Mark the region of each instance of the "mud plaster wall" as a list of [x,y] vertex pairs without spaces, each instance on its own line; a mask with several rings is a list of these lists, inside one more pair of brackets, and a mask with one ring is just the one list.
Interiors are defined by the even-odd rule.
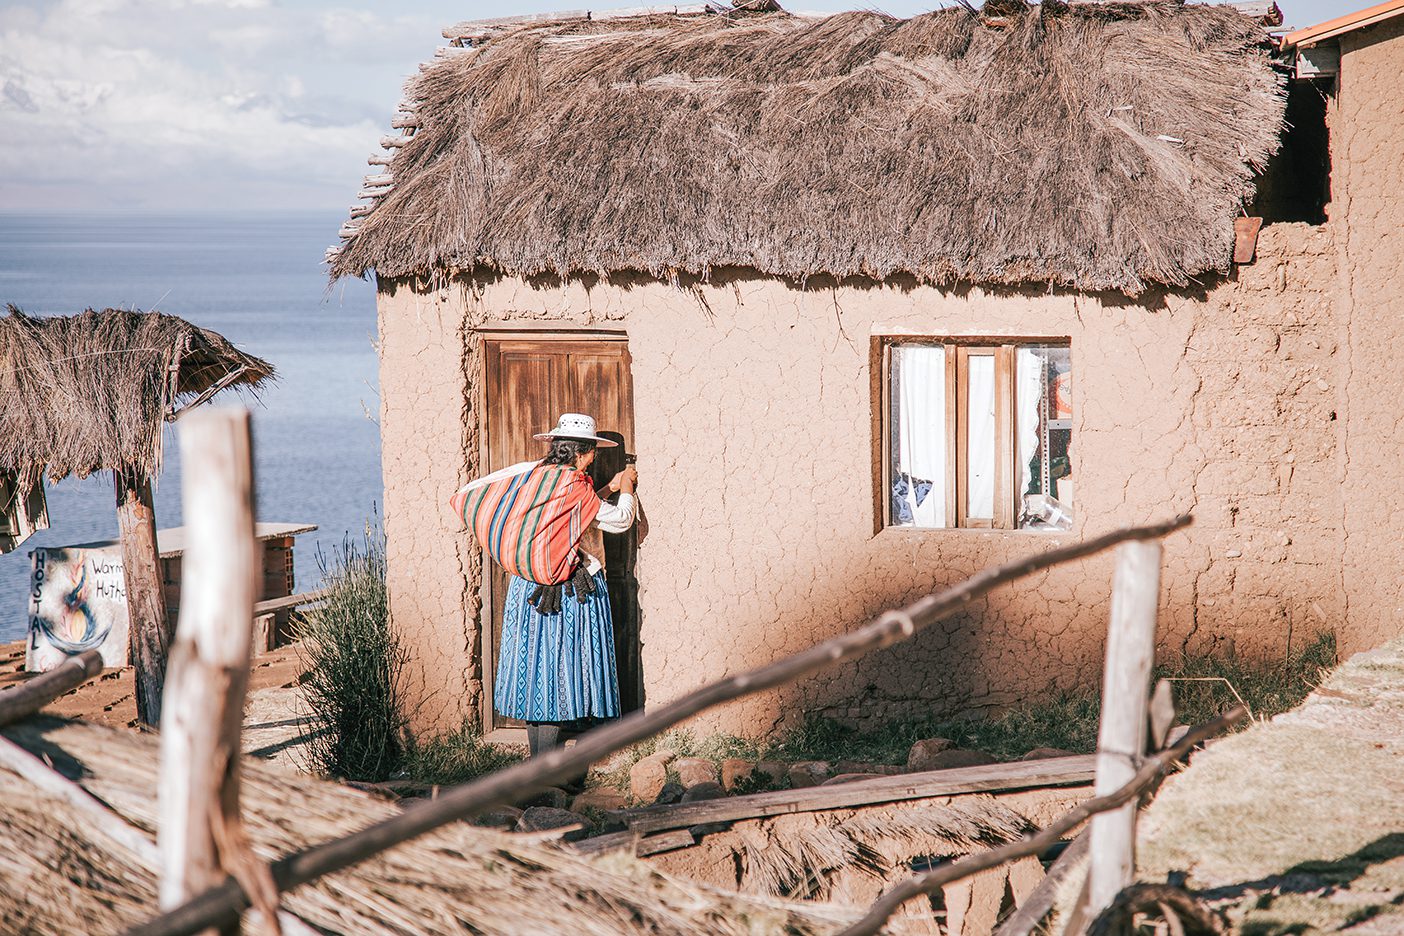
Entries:
[[1404,496],[1399,492],[1404,473],[1404,383],[1400,370],[1404,357],[1404,176],[1404,99],[1398,92],[1399,75],[1404,74],[1404,21],[1397,20],[1341,37],[1341,70],[1332,129],[1333,203],[1329,213],[1338,229],[1339,271],[1338,316],[1348,324],[1344,477],[1345,538],[1344,565],[1351,624],[1342,642],[1345,653],[1368,649],[1404,632]]
[[[685,292],[660,283],[537,286],[507,278],[418,291],[408,283],[382,283],[385,474],[392,613],[416,658],[416,684],[463,708],[477,688],[477,554],[446,507],[448,495],[476,469],[476,326],[489,320],[626,328],[632,353],[641,493],[652,525],[638,562],[647,700],[655,705],[711,679],[791,653],[986,566],[1066,540],[1030,532],[886,530],[873,535],[869,339],[873,334],[1006,335],[1071,338],[1075,378],[1075,455],[1081,536],[1190,510],[1198,523],[1168,543],[1160,647],[1163,652],[1232,646],[1240,654],[1277,658],[1316,629],[1342,623],[1340,464],[1333,412],[1340,410],[1339,336],[1329,314],[1336,258],[1327,229],[1278,224],[1263,231],[1258,261],[1204,295],[1153,295],[1140,302],[1037,293],[996,295],[891,286],[794,289],[772,279],[739,277]],[[756,735],[805,710],[859,722],[918,711],[952,712],[1008,705],[1052,687],[1096,684],[1107,617],[1112,559],[1104,557],[1030,580],[916,639],[791,687],[703,716],[700,727]],[[419,725],[452,724],[456,708],[420,716]]]

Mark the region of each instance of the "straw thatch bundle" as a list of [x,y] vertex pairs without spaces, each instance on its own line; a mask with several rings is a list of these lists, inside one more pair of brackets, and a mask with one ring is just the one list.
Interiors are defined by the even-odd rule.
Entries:
[[844,812],[818,812],[778,817],[740,825],[733,836],[722,838],[730,843],[739,886],[743,892],[797,898],[833,900],[841,879],[857,875],[869,878],[873,887],[908,876],[914,860],[962,856],[1010,842],[1037,829],[1025,816],[990,797],[971,796],[944,804],[911,805]]
[[46,467],[51,480],[108,469],[133,471],[150,477],[160,473],[162,428],[171,409],[236,375],[228,384],[256,387],[274,376],[273,365],[239,350],[220,335],[164,313],[110,309],[63,317],[32,317],[12,306],[0,320],[0,469],[27,477]]
[[[745,896],[672,879],[627,856],[590,860],[529,835],[508,835],[459,823],[438,830],[356,866],[283,895],[283,907],[327,933],[429,936],[436,934],[584,934],[650,933],[659,936],[756,936],[782,933],[799,936],[831,932],[857,916],[855,910]],[[6,895],[0,934],[116,933],[156,914],[155,873],[147,860],[105,833],[67,803],[0,767],[0,884]],[[158,739],[84,723],[38,718],[4,729],[4,735],[49,762],[154,841]],[[242,814],[255,850],[267,859],[356,830],[396,811],[397,807],[357,791],[248,760],[243,767]]]
[[1048,1],[1036,7],[1002,0],[996,17],[952,7],[904,20],[868,11],[812,19],[775,12],[692,17],[646,16],[525,25],[428,65],[405,89],[417,126],[389,163],[392,182],[334,256],[331,273],[396,277],[488,268],[519,275],[636,271],[668,277],[736,266],[799,280],[819,274],[884,278],[906,273],[928,283],[1043,283],[1136,293],[1151,283],[1183,285],[1200,273],[1228,268],[1233,218],[1252,191],[1252,172],[1277,148],[1284,106],[1283,81],[1271,65],[1261,25],[1230,8],[1174,2],[1072,4]]

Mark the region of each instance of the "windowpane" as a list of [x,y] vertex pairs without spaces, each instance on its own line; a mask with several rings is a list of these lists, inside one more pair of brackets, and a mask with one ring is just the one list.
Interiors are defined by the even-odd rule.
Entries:
[[1071,353],[1067,346],[1023,346],[1017,354],[1015,431],[1020,472],[1019,527],[1071,529],[1074,505],[1073,465],[1071,455]]
[[942,346],[900,345],[891,347],[890,370],[890,437],[892,441],[891,462],[890,515],[892,524],[922,527],[944,527],[946,517],[946,351]]
[[992,520],[994,516],[995,490],[996,438],[995,359],[993,355],[972,355],[968,357],[968,388],[965,405],[967,424],[966,456],[967,488],[966,516],[972,519]]

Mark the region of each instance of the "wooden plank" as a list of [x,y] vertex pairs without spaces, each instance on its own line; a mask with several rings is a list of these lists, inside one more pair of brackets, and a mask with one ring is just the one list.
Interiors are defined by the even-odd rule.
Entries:
[[705,824],[942,796],[984,792],[999,792],[1090,783],[1095,774],[1092,754],[1036,761],[977,766],[891,776],[841,784],[771,792],[692,803],[646,807],[612,813],[634,831],[642,834]]
[[[1150,676],[1153,659],[1163,546],[1158,542],[1135,542],[1117,546],[1111,605],[1111,619],[1107,641],[1094,791],[1101,797],[1124,786],[1135,776],[1146,749]],[[1133,801],[1095,817],[1090,828],[1088,910],[1091,919],[1112,903],[1118,893],[1135,879],[1135,832],[1137,803]]]
[[995,386],[996,408],[995,431],[995,489],[994,526],[1001,529],[1012,529],[1015,525],[1015,483],[1014,478],[1018,477],[1015,467],[1016,454],[1014,350],[1013,345],[1003,345],[995,350]]
[[150,479],[130,471],[113,471],[129,625],[129,657],[135,673],[135,690],[138,720],[154,727],[160,724],[167,655],[171,635],[162,588]]
[[1340,48],[1338,43],[1331,43],[1298,49],[1295,59],[1295,78],[1302,79],[1333,77],[1339,73],[1340,59]]
[[[233,873],[263,913],[275,913],[277,900],[268,871],[249,851],[239,819],[239,776],[241,723],[249,676],[254,603],[258,588],[259,550],[254,537],[252,464],[248,411],[241,409],[207,409],[194,412],[180,423],[183,511],[188,520],[181,616],[172,652],[167,705],[161,725],[158,845],[163,864],[158,893],[160,907],[171,910]],[[221,927],[221,933],[238,934],[238,922]]]
[[329,589],[320,589],[312,591],[257,602],[254,606],[253,614],[257,616],[295,608],[323,600],[328,594]]
[[33,714],[52,701],[102,672],[103,666],[100,650],[92,649],[68,658],[53,669],[32,678],[14,687],[0,691],[0,725],[7,725]]

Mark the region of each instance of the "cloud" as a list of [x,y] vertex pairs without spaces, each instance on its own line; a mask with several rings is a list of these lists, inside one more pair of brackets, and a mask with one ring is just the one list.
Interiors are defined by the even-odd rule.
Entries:
[[365,170],[365,158],[387,127],[405,75],[433,52],[439,24],[434,14],[411,16],[332,7],[305,0],[292,5],[264,0],[60,0],[38,9],[18,5],[0,9],[0,137],[0,206],[23,209],[145,206],[153,208],[323,207],[348,205]]

